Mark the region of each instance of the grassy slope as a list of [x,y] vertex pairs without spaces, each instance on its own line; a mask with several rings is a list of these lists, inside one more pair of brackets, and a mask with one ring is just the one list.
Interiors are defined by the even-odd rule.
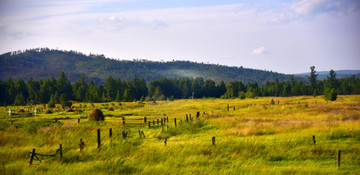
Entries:
[[[84,119],[78,125],[77,118],[86,117],[89,111],[80,114],[72,113],[57,113],[49,115],[42,114],[35,117],[27,117],[20,115],[13,116],[14,124],[18,129],[10,125],[5,107],[0,108],[0,174],[11,174],[15,173],[30,174],[98,174],[135,174],[237,174],[241,173],[252,174],[264,173],[277,174],[311,173],[320,174],[355,174],[360,172],[360,120],[360,96],[340,96],[337,101],[327,103],[320,97],[302,97],[274,98],[276,105],[270,105],[271,98],[265,98],[241,100],[202,99],[196,100],[178,100],[171,102],[159,102],[155,105],[149,102],[143,107],[132,109],[126,107],[135,105],[138,103],[122,103],[122,109],[115,103],[115,111],[111,112],[105,111],[107,104],[94,104],[99,108],[103,108],[104,113],[107,117],[105,122],[89,122]],[[59,157],[44,159],[40,162],[35,160],[32,166],[28,166],[29,159],[28,155],[32,148],[36,148],[38,153],[53,154],[61,142],[64,152],[64,159],[59,161]],[[136,118],[141,118],[146,115],[149,121],[163,117],[169,117],[168,129],[153,125],[150,130],[141,120],[129,120]],[[197,111],[201,111],[201,120],[195,120],[189,124],[184,124],[185,114],[191,114],[194,118]],[[102,132],[102,148],[97,150],[96,137],[96,131],[99,127]],[[336,153],[338,149],[342,150],[341,169],[336,168]],[[84,139],[86,145],[82,153],[79,152],[79,138]],[[175,129],[173,118],[184,122]],[[123,127],[121,116],[126,114],[127,127]],[[124,130],[130,133],[126,140],[122,139],[121,134]],[[138,133],[139,129],[144,131],[146,139],[140,139]],[[212,147],[211,140],[212,136],[216,136],[216,145]],[[109,138],[108,133],[110,127],[113,131],[113,139]],[[316,135],[316,147],[312,142],[312,135]],[[227,103],[236,109],[226,110]],[[64,118],[55,123],[50,119]],[[168,138],[167,147],[164,146],[164,138]],[[11,107],[14,111],[18,107]]]

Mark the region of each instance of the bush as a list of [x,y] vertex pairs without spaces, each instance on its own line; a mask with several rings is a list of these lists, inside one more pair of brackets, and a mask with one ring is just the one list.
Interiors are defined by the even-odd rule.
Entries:
[[275,105],[275,101],[272,99],[271,98],[271,103],[269,104],[274,105]]
[[330,88],[332,89],[326,89],[324,93],[324,96],[325,100],[335,101],[337,98],[337,94],[334,88]]

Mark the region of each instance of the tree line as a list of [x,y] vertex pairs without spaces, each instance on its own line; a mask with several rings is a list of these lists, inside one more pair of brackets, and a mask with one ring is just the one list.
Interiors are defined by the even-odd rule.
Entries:
[[208,79],[204,80],[202,77],[192,78],[182,78],[172,79],[164,78],[153,80],[147,84],[145,80],[135,77],[129,81],[118,79],[109,76],[106,80],[104,84],[96,84],[92,81],[86,82],[86,78],[84,74],[75,82],[71,84],[67,78],[65,73],[61,72],[58,79],[53,78],[42,80],[33,80],[32,78],[25,82],[21,79],[15,81],[9,78],[5,81],[0,81],[0,105],[26,105],[43,104],[47,103],[50,107],[60,103],[63,106],[71,106],[70,100],[82,102],[139,101],[184,99],[195,98],[206,98],[210,97],[215,98],[252,98],[264,96],[280,96],[285,97],[289,96],[310,95],[323,95],[328,100],[336,100],[336,95],[360,94],[360,79],[354,76],[343,79],[337,79],[335,71],[331,70],[327,79],[320,81],[317,80],[317,76],[314,65],[312,66],[310,75],[307,77],[307,81],[296,81],[293,75],[290,81],[280,81],[277,79],[274,81],[268,81],[260,87],[257,82],[252,82],[244,83],[240,81],[231,81],[226,84],[223,80],[217,85],[214,80]]

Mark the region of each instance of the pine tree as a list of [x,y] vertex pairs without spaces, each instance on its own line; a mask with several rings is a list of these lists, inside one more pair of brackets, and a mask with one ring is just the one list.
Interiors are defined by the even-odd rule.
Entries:
[[311,71],[310,76],[306,76],[308,81],[310,85],[310,92],[314,94],[312,95],[316,95],[317,82],[317,78],[318,74],[316,74],[315,67],[316,66],[312,66],[310,67]]

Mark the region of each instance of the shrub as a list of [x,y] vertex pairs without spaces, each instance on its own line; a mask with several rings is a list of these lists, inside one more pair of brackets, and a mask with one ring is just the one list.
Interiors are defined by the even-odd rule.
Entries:
[[335,101],[337,98],[337,94],[334,88],[330,88],[332,89],[326,89],[324,93],[324,96],[325,100]]
[[275,105],[275,101],[272,99],[271,98],[271,103],[269,104],[274,105]]

